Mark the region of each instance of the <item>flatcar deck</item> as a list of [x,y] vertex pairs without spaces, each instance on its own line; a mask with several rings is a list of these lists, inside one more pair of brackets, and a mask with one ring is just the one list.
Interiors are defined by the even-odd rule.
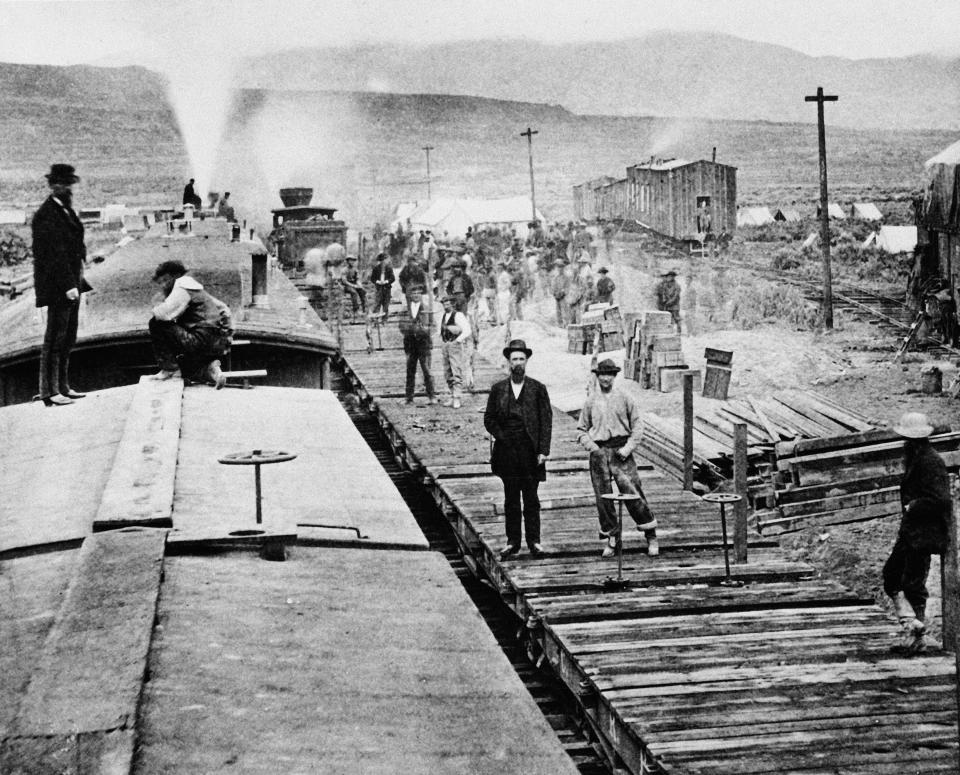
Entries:
[[[93,392],[72,406],[54,409],[31,403],[0,409],[3,438],[0,490],[13,496],[0,501],[0,756],[1,772],[154,773],[214,772],[463,773],[575,773],[577,768],[472,604],[443,555],[433,552],[390,478],[331,392],[282,388],[225,391],[143,379],[138,385]],[[263,524],[255,523],[253,470],[217,462],[225,454],[256,448],[294,451],[297,459],[263,468]],[[286,562],[272,562],[242,550],[258,528],[286,543]]]
[[751,536],[748,564],[731,566],[733,584],[727,586],[718,512],[648,465],[641,472],[645,491],[659,523],[661,557],[650,559],[636,530],[625,533],[624,573],[628,588],[609,592],[603,583],[616,572],[616,562],[600,559],[596,515],[584,453],[574,444],[574,423],[566,414],[554,411],[554,444],[541,494],[545,558],[536,560],[525,553],[501,562],[496,555],[504,543],[501,484],[488,471],[489,448],[481,423],[486,394],[468,395],[461,410],[402,402],[403,361],[397,349],[367,352],[360,327],[346,327],[343,366],[360,396],[368,398],[399,459],[420,474],[467,547],[529,630],[530,648],[541,653],[580,702],[612,761],[637,774],[661,769],[673,773],[848,773],[955,772],[957,768],[957,710],[954,656],[935,649],[917,658],[898,658],[889,648],[896,624],[877,606],[802,563],[790,561],[774,540]]

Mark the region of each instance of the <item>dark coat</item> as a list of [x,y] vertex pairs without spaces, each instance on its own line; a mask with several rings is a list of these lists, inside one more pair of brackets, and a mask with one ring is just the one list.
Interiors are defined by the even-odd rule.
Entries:
[[410,303],[407,299],[398,317],[398,325],[403,338],[403,348],[405,353],[409,355],[432,349],[431,321],[430,312],[422,301],[416,317],[411,316]]
[[[525,384],[520,396],[520,402],[524,418],[524,425],[536,453],[546,456],[550,454],[552,431],[552,409],[546,387],[541,382],[525,376]],[[484,427],[494,438],[491,462],[493,473],[498,476],[509,476],[512,472],[503,470],[499,463],[501,457],[497,453],[497,445],[504,443],[504,433],[500,424],[508,411],[508,400],[511,394],[510,379],[506,378],[491,387],[484,415]],[[545,478],[545,467],[541,466],[539,478],[542,482]]]
[[37,308],[47,306],[53,301],[64,300],[66,292],[75,287],[82,293],[91,289],[84,279],[84,264],[86,256],[83,225],[74,211],[65,209],[49,196],[34,214],[31,225],[35,296]]
[[914,548],[935,553],[943,552],[947,543],[947,532],[952,506],[948,475],[944,461],[928,443],[923,443],[906,461],[906,469],[900,485],[900,494],[903,513],[899,534]]

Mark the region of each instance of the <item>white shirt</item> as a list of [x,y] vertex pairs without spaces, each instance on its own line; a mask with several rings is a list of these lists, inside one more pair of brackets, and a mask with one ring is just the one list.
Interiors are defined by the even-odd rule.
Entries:
[[419,312],[421,306],[421,302],[410,302],[410,312],[411,318],[416,318]]
[[153,308],[152,313],[156,319],[164,321],[176,320],[186,309],[190,301],[189,291],[198,291],[204,289],[201,284],[188,275],[183,275],[175,281],[173,289],[163,302]]
[[523,388],[524,381],[518,384],[511,379],[510,384],[514,396],[516,400],[519,400],[519,396]]
[[444,312],[441,318],[440,325],[441,327],[452,324],[460,327],[460,334],[452,342],[457,343],[466,341],[472,335],[472,329],[468,318],[461,312],[454,310],[449,314],[449,321],[448,318],[448,313]]

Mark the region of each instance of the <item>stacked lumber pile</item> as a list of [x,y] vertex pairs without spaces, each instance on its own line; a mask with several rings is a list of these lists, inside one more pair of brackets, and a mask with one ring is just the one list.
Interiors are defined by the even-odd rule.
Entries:
[[[669,312],[646,311],[641,313],[628,315],[626,319],[628,336],[624,365],[624,377],[640,383],[642,387],[667,392],[680,386],[680,374],[687,369],[682,349],[680,336]],[[699,390],[699,384],[694,388]]]
[[[789,532],[813,525],[825,526],[900,516],[899,483],[903,473],[903,439],[891,430],[874,429],[868,431],[829,438],[801,440],[776,445],[777,462],[772,481],[774,501],[769,508],[755,512],[758,530],[776,533]],[[934,448],[945,459],[948,469],[956,470],[960,464],[960,432],[951,432],[948,427],[938,427],[930,440]]]
[[568,325],[568,352],[578,354],[587,354],[593,352],[594,342],[598,342],[598,352],[608,352],[624,348],[622,324],[619,307],[615,305],[598,305],[593,305],[584,315],[581,323]]
[[[754,482],[752,494],[766,506],[775,504],[774,473],[777,467],[777,446],[805,439],[818,439],[875,430],[867,418],[838,406],[827,399],[809,391],[782,391],[764,399],[750,397],[740,400],[698,402],[695,407],[694,422],[694,466],[710,478],[714,473],[724,477],[732,476],[734,424],[747,425],[748,462]],[[644,430],[638,453],[682,479],[683,443],[682,421],[665,419],[648,413],[644,418]]]

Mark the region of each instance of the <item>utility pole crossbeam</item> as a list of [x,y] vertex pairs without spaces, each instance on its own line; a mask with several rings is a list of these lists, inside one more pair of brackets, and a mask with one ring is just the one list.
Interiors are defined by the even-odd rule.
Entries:
[[532,215],[531,220],[534,222],[538,221],[535,200],[535,192],[533,167],[532,146],[532,137],[539,132],[528,127],[525,132],[521,132],[520,136],[528,138],[529,165],[530,177],[531,193]]
[[430,161],[430,151],[435,148],[432,146],[423,146],[421,150],[424,150],[426,154],[427,180],[428,200],[432,200],[431,191],[431,184]]
[[820,199],[821,243],[823,259],[823,276],[824,288],[823,311],[824,327],[829,330],[833,328],[832,285],[828,204],[827,173],[824,116],[824,102],[834,102],[838,100],[838,95],[825,95],[822,87],[818,87],[816,95],[805,96],[805,102],[817,102],[818,106],[819,173],[820,181]]

